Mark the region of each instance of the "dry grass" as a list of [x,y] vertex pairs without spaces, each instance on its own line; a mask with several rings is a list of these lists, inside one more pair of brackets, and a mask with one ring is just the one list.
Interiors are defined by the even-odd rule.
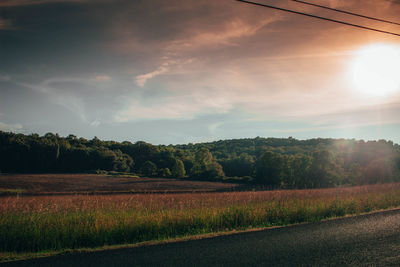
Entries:
[[400,184],[379,185],[345,188],[310,190],[291,190],[223,193],[175,194],[162,195],[158,194],[138,195],[47,196],[2,197],[0,204],[0,252],[55,250],[86,247],[97,247],[105,245],[135,243],[150,240],[158,240],[175,237],[237,229],[244,229],[316,221],[332,217],[366,212],[400,206]]
[[122,175],[113,176],[107,175],[83,174],[0,174],[0,195],[13,194],[38,195],[49,194],[65,194],[88,193],[106,194],[109,193],[136,193],[159,192],[208,192],[228,190],[237,186],[237,184],[222,183],[216,182],[189,181],[185,180],[157,178],[140,178],[136,176]]

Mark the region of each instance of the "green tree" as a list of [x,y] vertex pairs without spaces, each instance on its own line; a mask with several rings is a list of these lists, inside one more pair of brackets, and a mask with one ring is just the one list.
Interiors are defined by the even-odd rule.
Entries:
[[172,175],[172,174],[169,168],[163,168],[161,169],[160,169],[158,174],[160,175],[158,176],[165,177],[171,177]]
[[157,176],[158,172],[158,169],[156,164],[151,161],[146,161],[142,166],[140,170],[140,172],[142,175],[152,177]]
[[112,159],[113,163],[113,170],[123,172],[131,172],[134,164],[133,159],[128,155],[123,153],[119,150],[115,150],[114,153],[114,158]]
[[363,175],[361,166],[357,163],[352,163],[347,173],[347,182],[353,185],[359,185],[363,184],[363,182],[362,175]]
[[204,169],[203,177],[211,179],[220,179],[224,177],[225,177],[225,175],[224,173],[221,165],[214,161],[205,166],[205,171]]
[[213,156],[209,150],[207,148],[203,147],[196,152],[195,157],[195,161],[190,173],[192,177],[196,178],[209,179],[223,178],[225,175],[220,164],[216,162],[213,158]]
[[245,153],[243,153],[238,157],[232,157],[228,159],[221,161],[221,164],[225,173],[228,177],[237,177],[252,176],[254,172],[255,162],[254,163],[254,158]]
[[342,167],[338,164],[332,151],[325,148],[323,149],[318,149],[312,154],[313,159],[312,163],[310,167],[310,177],[311,187],[317,187],[315,188],[326,187],[330,187],[336,185],[342,184],[344,177]]
[[262,184],[267,185],[274,188],[279,187],[282,180],[283,172],[283,165],[284,161],[282,155],[269,151],[265,151],[257,161],[256,170],[256,182]]
[[171,173],[172,176],[175,177],[179,178],[183,178],[186,174],[185,168],[183,163],[182,160],[178,159],[175,159],[175,162],[172,168]]
[[310,174],[310,168],[312,163],[312,159],[310,156],[304,155],[297,155],[289,157],[288,161],[288,167],[287,165],[288,170],[287,181],[288,186],[292,188],[307,188],[311,187]]
[[198,163],[205,166],[206,165],[211,164],[213,161],[213,157],[211,153],[208,148],[203,147],[197,151],[195,155],[195,159],[196,163]]

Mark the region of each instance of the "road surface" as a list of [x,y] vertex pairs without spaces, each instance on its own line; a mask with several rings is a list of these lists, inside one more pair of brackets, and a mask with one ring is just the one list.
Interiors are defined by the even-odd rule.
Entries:
[[165,244],[86,253],[63,255],[45,258],[6,263],[1,266],[144,266],[400,266],[400,210],[393,210],[361,216],[267,230],[242,233],[205,239]]

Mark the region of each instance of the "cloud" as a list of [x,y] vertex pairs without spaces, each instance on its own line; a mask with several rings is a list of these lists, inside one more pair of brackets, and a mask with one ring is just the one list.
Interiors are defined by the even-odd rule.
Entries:
[[3,131],[15,132],[23,129],[23,126],[22,125],[18,123],[14,124],[8,124],[1,122],[0,123],[0,130]]
[[16,28],[13,25],[12,20],[8,19],[5,19],[0,17],[0,30],[13,30]]
[[[313,19],[246,5],[230,0],[177,0],[117,1],[90,1],[90,5],[63,5],[62,9],[54,3],[78,3],[84,1],[72,0],[22,0],[18,1],[0,0],[0,6],[28,6],[19,8],[4,8],[0,22],[0,29],[10,28],[11,23],[23,30],[4,35],[4,49],[0,50],[1,69],[6,70],[7,75],[0,74],[0,95],[3,111],[8,114],[4,121],[30,126],[3,103],[16,106],[29,96],[29,88],[34,90],[47,113],[53,114],[52,110],[60,110],[60,121],[70,113],[71,121],[66,128],[78,124],[77,132],[86,130],[116,132],[106,129],[109,125],[135,125],[152,124],[153,136],[162,135],[158,121],[164,121],[165,125],[176,121],[179,127],[171,127],[169,135],[177,134],[188,120],[197,121],[201,118],[216,117],[220,119],[205,122],[187,134],[201,138],[202,133],[227,137],[226,124],[220,122],[236,111],[234,121],[240,114],[246,116],[237,125],[237,129],[259,136],[267,129],[282,129],[266,122],[271,121],[298,121],[301,125],[283,129],[306,132],[310,128],[346,127],[354,123],[368,123],[367,116],[377,123],[379,119],[361,108],[370,105],[381,105],[389,100],[365,99],[351,90],[351,85],[346,79],[346,64],[359,46],[385,36],[327,22],[319,22]],[[325,0],[326,5],[366,14],[374,9],[374,16],[393,17],[398,16],[399,8],[386,8],[382,1],[365,0],[361,7],[355,1]],[[14,83],[16,79],[26,87],[14,91],[7,83]],[[21,114],[38,106],[20,104]],[[396,115],[391,112],[387,123]],[[354,112],[360,109],[362,114],[356,116]],[[347,114],[351,114],[351,120],[346,120]],[[291,1],[283,1],[282,6]]]
[[101,122],[99,119],[97,119],[90,123],[91,126],[96,127],[100,126]]
[[195,29],[193,34],[189,35],[189,37],[172,41],[166,51],[178,53],[182,51],[202,50],[212,47],[219,46],[236,46],[239,44],[234,41],[243,41],[243,38],[252,36],[258,32],[261,29],[271,23],[278,21],[281,18],[278,16],[273,16],[266,19],[262,19],[261,21],[254,23],[240,19],[231,19],[226,22],[221,23],[216,29]]
[[[185,69],[194,69],[196,63],[213,60],[213,54],[224,49],[237,47],[244,43],[246,39],[253,36],[268,27],[268,25],[280,20],[282,16],[278,14],[273,14],[269,16],[265,16],[262,11],[245,9],[240,9],[241,6],[226,0],[219,2],[205,0],[207,1],[175,1],[171,2],[155,1],[137,4],[133,7],[127,4],[126,9],[132,12],[119,12],[108,28],[109,33],[114,37],[107,45],[113,52],[130,57],[136,62],[131,69],[134,81],[139,87],[144,87],[149,80],[162,75],[169,74],[184,73]],[[155,12],[156,17],[141,15]],[[147,25],[139,28],[138,25]],[[193,63],[190,67],[189,60]]]
[[322,125],[341,125],[345,127],[365,126],[376,125],[392,124],[396,123],[400,123],[400,119],[397,115],[400,111],[399,103],[390,103],[388,104],[382,104],[372,105],[345,110],[336,113],[328,114],[315,115],[312,120],[315,124]]
[[[279,56],[269,56],[254,58],[247,58],[230,62],[222,68],[201,71],[189,63],[184,73],[174,72],[177,66],[173,66],[168,73],[174,77],[163,77],[161,82],[164,94],[152,94],[150,99],[146,99],[137,94],[129,98],[115,118],[120,122],[149,119],[191,119],[201,115],[214,113],[218,114],[225,113],[237,108],[248,114],[255,120],[283,120],[318,121],[318,124],[324,124],[323,117],[315,117],[327,114],[352,113],[367,106],[379,106],[397,99],[400,95],[394,96],[390,99],[373,99],[360,95],[351,89],[351,84],[346,82],[346,66],[341,63],[346,62],[353,54],[347,51],[339,51],[333,52],[295,55]],[[354,118],[353,123],[360,119]],[[154,90],[150,86],[147,90]],[[318,69],[325,71],[319,73]]]
[[1,74],[0,72],[0,81],[10,81],[11,79],[11,77],[10,76],[6,74]]
[[99,82],[110,81],[111,79],[111,77],[107,75],[98,75],[93,79]]
[[70,2],[75,3],[86,2],[90,0],[2,0],[0,3],[0,7],[7,7],[22,6],[37,5],[51,3],[55,3]]
[[[91,78],[67,77],[54,77],[43,80],[38,83],[26,83],[16,82],[20,85],[31,89],[41,94],[51,103],[56,104],[65,108],[78,116],[83,123],[90,124],[94,123],[90,119],[90,114],[88,114],[88,107],[87,98],[91,98],[90,96],[96,91],[97,95],[101,93],[100,89],[96,85],[99,83]],[[98,103],[98,100],[94,101]]]
[[166,44],[163,52],[160,56],[160,58],[163,62],[156,70],[135,76],[135,82],[140,87],[144,87],[147,81],[155,77],[178,69],[182,70],[182,66],[193,62],[193,54],[202,54],[209,49],[213,49],[226,46],[237,46],[236,40],[254,35],[262,28],[278,19],[275,17],[270,17],[254,24],[250,24],[242,20],[232,19],[213,30],[196,29],[189,37],[170,41]]
[[132,99],[126,103],[126,107],[118,112],[115,117],[116,121],[121,122],[147,120],[170,119],[176,119],[180,120],[185,119],[191,119],[206,114],[221,114],[229,112],[234,107],[231,102],[218,92],[214,94],[210,91],[210,95],[204,95],[201,93],[194,93],[187,95],[182,95],[168,96],[158,100],[154,100],[150,103],[144,103],[136,98]]
[[151,72],[139,75],[136,76],[135,79],[136,84],[140,87],[144,87],[146,83],[148,80],[165,73],[169,70],[168,65],[169,65],[168,63],[164,63],[156,70]]
[[[393,104],[371,105],[367,107],[342,110],[338,112],[334,112],[323,114],[317,113],[313,114],[301,115],[296,117],[290,116],[281,118],[275,127],[268,130],[274,133],[291,133],[291,134],[333,130],[334,131],[339,130],[342,132],[351,132],[357,129],[368,127],[383,127],[387,125],[400,125],[400,118],[396,115],[400,113],[399,103],[391,103]],[[261,123],[265,120],[259,119],[261,120],[253,120],[256,122]]]

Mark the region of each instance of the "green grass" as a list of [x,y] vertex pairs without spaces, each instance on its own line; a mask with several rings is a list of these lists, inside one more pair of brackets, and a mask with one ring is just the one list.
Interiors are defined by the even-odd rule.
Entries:
[[178,237],[235,230],[286,225],[298,223],[319,221],[328,218],[357,214],[400,206],[400,184],[338,189],[304,190],[260,192],[217,193],[195,194],[122,196],[65,196],[3,197],[0,206],[0,251],[5,255],[9,253],[24,253],[44,251],[56,251],[68,249],[91,248],[119,244],[132,244],[152,240],[161,240]]
[[4,188],[0,188],[0,195],[16,195],[21,194],[26,190],[20,189],[14,189]]

